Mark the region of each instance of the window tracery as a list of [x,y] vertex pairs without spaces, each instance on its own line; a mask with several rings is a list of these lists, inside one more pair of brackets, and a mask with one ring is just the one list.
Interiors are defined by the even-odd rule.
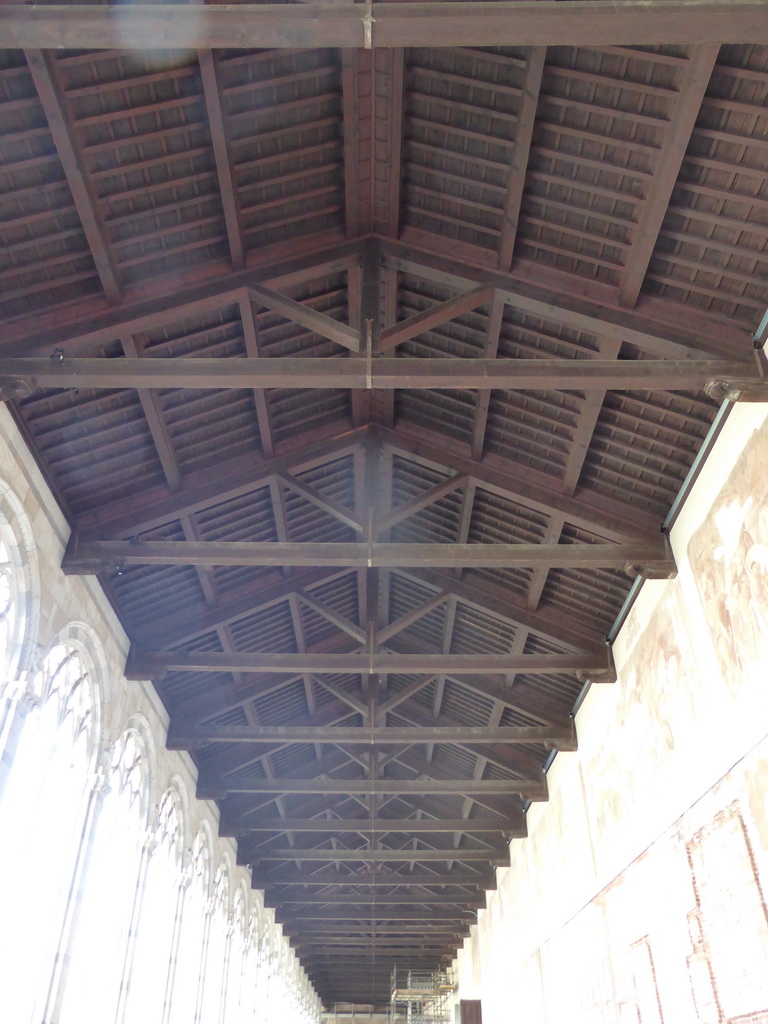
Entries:
[[154,829],[150,832],[148,864],[137,930],[136,942],[127,993],[125,1024],[162,1024],[175,933],[178,919],[182,877],[182,823],[179,796],[173,788],[164,794],[158,809]]
[[32,621],[36,619],[37,608],[33,599],[33,581],[36,577],[31,528],[22,504],[7,484],[0,481],[0,693],[9,690],[20,669],[27,669],[24,653],[32,639]]
[[[3,991],[4,1010],[10,1019],[24,1024],[31,1019],[36,1003],[43,999],[64,923],[67,896],[78,857],[88,809],[87,785],[98,739],[95,733],[96,688],[93,677],[93,661],[84,648],[69,640],[53,645],[24,696],[25,718],[0,804],[0,833],[14,836],[14,843],[0,844],[0,903],[4,910],[0,927],[0,955],[9,975]],[[49,835],[56,835],[56,858],[50,858]],[[50,922],[41,940],[39,920]],[[19,879],[29,879],[30,885],[19,885]]]
[[79,900],[69,952],[69,968],[63,980],[61,1024],[98,1024],[115,1019],[128,951],[128,943],[139,891],[142,856],[146,834],[144,747],[141,737],[135,729],[128,729],[120,736],[113,747],[100,809],[96,818],[89,855],[81,883]]
[[201,1024],[218,1024],[223,1006],[223,996],[226,977],[226,961],[230,937],[229,874],[226,864],[221,863],[217,871],[209,911],[207,946],[205,962],[203,995],[200,1019]]
[[199,829],[194,839],[189,865],[185,880],[186,887],[181,916],[180,939],[173,974],[170,1021],[174,1024],[189,1024],[195,1020],[202,971],[210,873],[210,841],[205,831]]

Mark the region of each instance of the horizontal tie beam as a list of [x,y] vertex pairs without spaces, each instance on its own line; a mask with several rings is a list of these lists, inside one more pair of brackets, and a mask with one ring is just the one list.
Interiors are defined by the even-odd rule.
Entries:
[[349,674],[491,674],[516,672],[533,674],[590,673],[603,675],[610,670],[605,653],[581,654],[495,654],[491,655],[354,653],[348,654],[237,653],[180,651],[143,651],[132,647],[125,672],[127,679],[137,681],[158,678],[171,671],[196,672],[238,672],[266,674],[338,673]]
[[131,565],[276,566],[371,568],[603,568],[628,569],[637,566],[668,574],[674,572],[674,563],[662,542],[625,544],[595,543],[554,544],[518,543],[483,544],[477,543],[404,543],[212,541],[165,541],[81,540],[75,535],[62,561],[62,570],[70,575],[92,574],[111,569],[121,572]]
[[[395,909],[382,909],[378,907],[366,913],[367,925],[373,926],[379,921],[426,921],[475,922],[476,912],[468,910],[454,910],[439,908],[427,910]],[[299,924],[305,921],[354,920],[360,917],[360,910],[341,906],[325,910],[315,909],[305,911],[300,918],[292,916],[283,910],[277,910],[275,914],[276,923],[289,922]]]
[[551,45],[584,46],[648,44],[655,41],[682,45],[708,41],[768,43],[768,19],[764,0],[698,0],[625,0],[617,4],[565,1],[521,2],[396,3],[348,4],[331,3],[210,5],[189,11],[178,6],[146,3],[104,7],[91,4],[30,6],[9,2],[0,7],[0,35],[6,48],[119,49],[131,50],[218,48],[365,48],[419,46],[518,46]]
[[482,873],[455,870],[449,873],[435,869],[438,873],[410,871],[406,874],[388,873],[378,873],[362,875],[349,872],[342,874],[335,873],[331,876],[317,872],[316,868],[308,869],[298,869],[294,867],[276,868],[270,873],[253,871],[253,883],[255,887],[263,889],[274,886],[297,885],[321,886],[352,885],[377,886],[404,886],[425,885],[430,887],[452,885],[479,886],[485,889],[496,889],[495,877],[486,871]]
[[364,893],[338,893],[324,894],[296,892],[290,895],[281,895],[277,897],[265,897],[265,906],[272,907],[288,903],[303,904],[374,904],[385,905],[408,904],[428,904],[432,905],[447,904],[469,904],[476,907],[485,906],[484,894],[446,894],[402,893],[398,894]]
[[[504,864],[508,863],[509,857],[508,849],[465,850],[453,848],[442,850],[429,849],[425,850],[376,850],[364,849],[360,850],[320,849],[305,849],[289,847],[276,849],[260,848],[249,853],[251,862],[273,860],[371,862],[399,861],[422,862],[448,861],[461,862],[477,861]],[[380,897],[381,902],[385,902],[386,897]],[[327,902],[333,902],[332,896]]]
[[[222,777],[198,783],[198,797],[203,798],[215,798],[230,793],[252,793],[281,794],[310,793],[326,795],[369,795],[429,794],[469,796],[486,794],[512,795],[535,800],[547,800],[546,778],[542,776],[535,779],[489,779],[485,780],[463,779],[387,779],[381,780],[312,778],[275,778],[271,779]],[[461,851],[453,850],[455,857],[449,859],[462,860]],[[338,851],[328,850],[326,859],[335,859],[331,855]],[[289,853],[285,859],[302,859]],[[409,859],[408,850],[399,859]],[[396,856],[382,859],[398,859]]]
[[[326,727],[290,726],[235,726],[216,728],[203,728],[183,734],[175,734],[173,727],[169,730],[168,749],[187,749],[193,746],[216,742],[235,743],[301,743],[360,744],[368,746],[433,743],[542,744],[560,750],[576,750],[575,731],[571,725],[566,729],[560,728],[529,726],[492,727],[474,726],[442,727]],[[314,821],[316,825],[333,823]],[[411,821],[410,827],[422,823]]]
[[[467,832],[471,833],[498,832],[521,839],[528,834],[521,814],[516,821],[501,819],[414,819],[410,818],[398,819],[297,819],[293,818],[277,819],[249,819],[240,826],[234,825],[230,826],[224,818],[218,831],[221,836],[240,836],[254,832],[302,832],[339,833],[356,832],[381,835],[394,832],[406,832],[410,834]],[[343,882],[347,884],[357,880],[344,877]],[[402,879],[404,884],[414,884],[408,879]],[[325,884],[335,884],[331,878]],[[366,880],[360,879],[359,884],[366,884]],[[399,880],[395,879],[392,884],[398,884]]]
[[0,398],[22,397],[37,388],[150,389],[186,388],[193,389],[358,389],[567,390],[668,390],[701,391],[712,381],[733,377],[761,382],[748,363],[719,360],[682,359],[610,360],[595,359],[377,358],[370,360],[358,357],[210,358],[159,357],[118,359],[81,357],[59,358],[8,357],[0,360]]

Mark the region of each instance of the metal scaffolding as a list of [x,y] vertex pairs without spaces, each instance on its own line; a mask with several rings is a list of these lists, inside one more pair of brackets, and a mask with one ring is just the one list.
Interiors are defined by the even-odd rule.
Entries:
[[390,1024],[449,1024],[448,1002],[455,989],[455,985],[451,970],[412,970],[395,965],[392,972],[390,1014]]

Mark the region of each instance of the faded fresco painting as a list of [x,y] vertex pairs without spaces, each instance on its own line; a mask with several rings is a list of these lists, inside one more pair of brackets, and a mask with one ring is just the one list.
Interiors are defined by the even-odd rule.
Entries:
[[768,686],[768,421],[749,441],[723,489],[715,501],[708,519],[691,538],[688,553],[714,642],[718,664],[723,677],[734,696],[745,686]]
[[696,661],[685,624],[685,616],[677,583],[670,583],[646,626],[641,643],[637,643],[621,671],[612,728],[616,735],[616,742],[601,745],[585,768],[587,784],[591,792],[598,836],[604,842],[627,829],[627,820],[637,810],[637,801],[652,792],[654,779],[673,754],[677,741],[676,730],[688,727],[696,713],[694,697],[697,681]]

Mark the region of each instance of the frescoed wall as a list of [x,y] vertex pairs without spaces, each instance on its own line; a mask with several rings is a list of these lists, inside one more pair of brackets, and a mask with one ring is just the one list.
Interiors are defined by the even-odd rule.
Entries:
[[768,522],[768,409],[764,406],[736,407],[670,535],[679,573],[674,580],[646,583],[614,646],[619,682],[591,688],[576,718],[579,752],[559,754],[548,774],[550,801],[528,810],[529,838],[512,842],[510,867],[498,870],[498,885],[456,961],[459,997],[481,999],[484,1023],[578,1024],[768,1024]]

